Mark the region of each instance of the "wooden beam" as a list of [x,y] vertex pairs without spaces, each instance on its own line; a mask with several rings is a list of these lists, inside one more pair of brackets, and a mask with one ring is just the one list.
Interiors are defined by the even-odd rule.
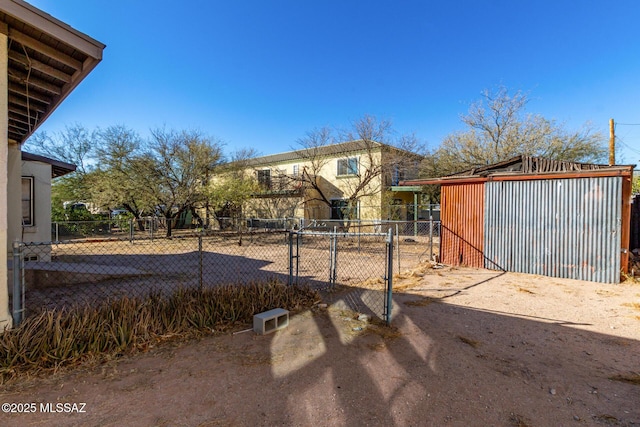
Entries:
[[44,81],[40,79],[33,76],[28,76],[27,73],[13,69],[12,69],[9,75],[9,79],[18,80],[21,84],[27,83],[31,86],[35,87],[48,92],[52,93],[59,96],[62,92],[60,87]]
[[24,98],[13,95],[9,95],[8,100],[9,104],[14,104],[16,105],[43,113],[46,112],[46,106],[32,99],[31,98],[28,104]]
[[[19,85],[15,83],[9,82],[9,92],[23,97],[26,99],[26,90],[24,85]],[[47,97],[37,93],[29,92],[29,98],[37,101],[47,105],[51,104],[51,97]]]
[[[28,126],[30,125],[33,126],[38,122],[38,116],[33,116],[25,114],[27,113],[22,113],[18,111],[14,111],[10,110],[8,116],[9,119],[15,121],[19,123],[22,123]],[[31,122],[28,121],[30,118]]]
[[14,28],[9,28],[9,38],[48,56],[59,62],[60,62],[76,70],[82,69],[82,62],[67,55],[61,52],[56,49],[18,31]]
[[66,83],[71,82],[71,76],[64,72],[49,65],[43,63],[34,59],[28,58],[27,56],[14,51],[9,51],[9,58],[25,66],[25,70],[28,70],[30,65],[34,69],[53,77]]
[[23,135],[27,133],[28,132],[28,128],[25,128],[19,127],[11,123],[8,123],[9,131],[10,133],[13,129],[13,133],[17,134],[18,135]]

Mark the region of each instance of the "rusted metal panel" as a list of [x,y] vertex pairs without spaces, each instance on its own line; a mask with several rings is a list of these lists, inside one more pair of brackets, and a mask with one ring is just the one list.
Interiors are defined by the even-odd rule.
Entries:
[[441,261],[446,264],[455,265],[465,265],[475,267],[484,267],[483,243],[484,221],[484,182],[458,185],[443,185],[441,191],[441,204],[444,208],[441,213]]
[[592,177],[582,178],[522,181],[490,181],[486,182],[485,241],[486,268],[609,283],[619,283],[621,264],[620,254],[622,230],[622,177]]

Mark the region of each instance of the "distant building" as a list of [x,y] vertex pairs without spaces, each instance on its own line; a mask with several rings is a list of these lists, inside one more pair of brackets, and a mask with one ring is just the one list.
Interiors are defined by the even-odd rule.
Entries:
[[405,205],[415,202],[412,193],[392,192],[391,188],[403,180],[417,177],[421,156],[381,143],[357,140],[347,142],[259,157],[249,160],[246,172],[255,176],[260,188],[243,207],[243,215],[248,218],[277,218],[292,217],[310,219],[390,219],[389,205]]

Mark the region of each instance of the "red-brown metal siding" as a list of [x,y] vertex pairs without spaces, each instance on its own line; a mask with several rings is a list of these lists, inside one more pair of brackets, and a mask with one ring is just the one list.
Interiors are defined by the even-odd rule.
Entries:
[[484,182],[449,185],[442,185],[441,192],[441,223],[442,227],[441,236],[441,263],[452,265],[463,265],[480,268],[484,267],[483,243],[484,225]]

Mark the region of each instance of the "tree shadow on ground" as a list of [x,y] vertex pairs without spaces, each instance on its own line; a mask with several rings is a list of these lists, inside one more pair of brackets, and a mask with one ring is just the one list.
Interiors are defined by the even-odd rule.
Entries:
[[[640,423],[640,386],[611,379],[637,372],[640,341],[575,328],[571,319],[528,317],[455,305],[455,297],[437,299],[399,293],[394,295],[395,314],[392,328],[357,322],[350,313],[334,309],[309,311],[292,316],[289,327],[265,336],[248,333],[207,338],[194,343],[122,361],[108,374],[80,374],[58,380],[62,384],[3,395],[3,401],[21,401],[28,397],[45,401],[84,400],[91,412],[84,414],[58,414],[0,415],[10,421],[55,422],[60,425],[92,424],[135,425],[461,425],[628,425]],[[482,283],[470,288],[477,291]]]

